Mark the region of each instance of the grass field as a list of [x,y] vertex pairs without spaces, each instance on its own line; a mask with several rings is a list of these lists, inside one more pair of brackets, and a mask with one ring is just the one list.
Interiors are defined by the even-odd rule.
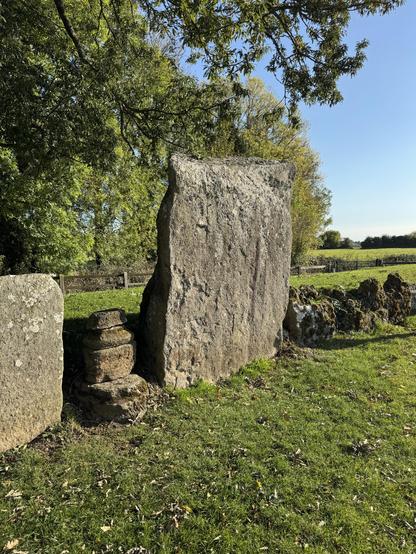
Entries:
[[366,260],[383,259],[394,256],[400,256],[407,255],[416,256],[416,248],[384,248],[380,249],[339,249],[317,250],[311,251],[310,256],[314,257],[320,257],[337,258],[345,260]]
[[416,283],[416,264],[402,265],[372,268],[366,269],[335,273],[330,273],[306,274],[299,276],[292,276],[290,281],[293,286],[297,286],[305,284],[313,285],[317,287],[329,287],[342,286],[348,289],[354,288],[362,281],[369,278],[376,278],[380,281],[385,281],[389,273],[399,273],[403,279],[411,283]]
[[16,449],[0,457],[0,548],[35,554],[128,552],[137,553],[251,553],[263,552],[294,553],[306,550],[316,553],[413,553],[416,499],[416,339],[416,318],[405,328],[385,326],[374,333],[337,337],[316,350],[278,360],[253,363],[229,381],[217,387],[202,385],[173,396],[165,405],[148,415],[144,422],[128,427],[109,426],[82,428],[68,405],[64,423],[27,448]]
[[[338,336],[314,350],[302,350],[274,361],[258,361],[248,366],[236,376],[218,386],[201,385],[176,394],[139,424],[126,427],[107,425],[89,428],[81,426],[75,408],[66,404],[64,422],[32,444],[0,456],[0,551],[36,554],[121,553],[125,554],[168,553],[294,553],[306,550],[315,553],[413,553],[416,522],[416,317],[409,319],[406,327],[381,326],[373,333]],[[66,296],[66,316],[69,321],[81,320],[95,309],[121,305],[128,313],[136,313],[141,289]]]
[[87,318],[92,312],[112,308],[114,307],[123,309],[127,313],[133,315],[139,311],[143,287],[136,288],[104,291],[78,293],[70,294],[65,297],[65,320],[82,319]]

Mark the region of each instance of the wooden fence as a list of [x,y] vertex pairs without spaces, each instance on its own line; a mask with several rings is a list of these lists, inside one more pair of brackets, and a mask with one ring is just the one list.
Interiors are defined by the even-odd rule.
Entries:
[[390,257],[387,259],[361,260],[333,260],[329,259],[326,263],[321,265],[297,266],[291,268],[291,275],[300,275],[306,273],[332,273],[356,270],[375,267],[386,267],[394,265],[416,264],[416,256],[409,256],[405,258],[407,259]]
[[129,273],[126,271],[121,273],[107,274],[103,274],[65,275],[61,274],[53,276],[59,285],[64,294],[68,293],[120,289],[127,289],[133,287],[145,285],[151,277],[152,273]]
[[[129,272],[128,271],[110,274],[61,275],[63,274],[53,276],[64,293],[118,289],[128,289],[129,287],[142,286],[146,284],[150,278],[152,274],[151,272]],[[355,270],[374,267],[379,267],[403,264],[416,264],[416,255],[405,260],[399,259],[353,260],[328,260],[326,264],[305,266],[296,266],[291,268],[291,275],[295,275],[319,273],[331,273]]]

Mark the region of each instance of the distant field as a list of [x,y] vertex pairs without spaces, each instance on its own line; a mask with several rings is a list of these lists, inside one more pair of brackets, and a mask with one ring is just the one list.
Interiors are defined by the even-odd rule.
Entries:
[[411,283],[416,283],[416,264],[411,264],[407,265],[400,265],[366,269],[334,273],[307,274],[299,276],[292,276],[290,281],[293,286],[297,286],[305,284],[313,285],[317,287],[329,287],[342,286],[348,289],[356,287],[361,281],[372,277],[376,278],[380,281],[385,281],[389,273],[398,273],[407,281]]
[[416,248],[384,248],[380,249],[339,249],[317,250],[311,251],[310,256],[314,258],[319,257],[338,258],[346,260],[365,260],[382,259],[394,256],[401,256],[405,255],[416,256]]

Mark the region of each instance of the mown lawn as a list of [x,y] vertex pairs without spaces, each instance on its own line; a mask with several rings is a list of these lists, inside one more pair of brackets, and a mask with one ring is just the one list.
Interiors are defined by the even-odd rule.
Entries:
[[136,288],[92,292],[76,293],[65,295],[65,320],[76,319],[86,319],[92,312],[112,308],[122,308],[127,314],[136,314],[139,310],[143,288],[143,287]]
[[[381,326],[373,333],[338,336],[314,350],[300,350],[274,361],[259,361],[243,369],[238,375],[219,386],[202,385],[173,395],[141,423],[127,427],[109,426],[86,428],[79,423],[76,410],[67,404],[63,423],[31,445],[0,456],[0,548],[35,554],[127,552],[137,553],[288,553],[306,551],[317,553],[415,553],[416,486],[416,318],[409,318],[406,327]],[[85,311],[76,298],[67,297],[67,313],[73,318],[100,307],[109,307],[101,295],[100,306],[89,303]],[[122,291],[123,301],[111,304],[136,309],[136,298]]]
[[314,250],[310,252],[310,256],[315,257],[322,257],[337,258],[345,260],[369,260],[382,259],[390,257],[407,255],[416,256],[416,248],[381,248],[379,249],[330,249]]
[[404,279],[410,283],[416,283],[416,264],[402,265],[370,268],[361,270],[356,270],[345,272],[331,273],[306,274],[299,276],[292,276],[290,280],[291,284],[296,287],[305,284],[313,285],[317,287],[329,287],[342,286],[348,289],[354,288],[362,281],[369,278],[377,278],[381,283],[385,281],[389,273],[399,273]]

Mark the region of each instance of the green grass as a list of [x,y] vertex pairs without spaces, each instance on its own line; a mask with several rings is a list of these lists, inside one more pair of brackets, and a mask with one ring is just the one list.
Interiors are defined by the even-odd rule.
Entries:
[[95,311],[113,308],[115,307],[124,309],[127,315],[128,325],[133,329],[136,327],[143,289],[143,287],[136,288],[112,290],[92,292],[76,293],[66,295],[64,309],[65,313],[63,339],[64,341],[64,356],[65,370],[64,374],[65,380],[64,385],[65,389],[70,389],[72,380],[78,376],[83,363],[82,358],[82,348],[80,348],[85,331],[86,319]]
[[65,296],[65,319],[85,319],[95,311],[107,309],[115,307],[124,309],[126,313],[134,314],[138,312],[140,304],[143,287],[138,288],[124,289],[69,294]]
[[[65,422],[33,444],[0,456],[0,550],[8,541],[19,540],[16,550],[35,554],[127,552],[176,553],[294,553],[306,550],[315,553],[413,553],[416,499],[416,318],[411,318],[407,327],[380,326],[373,334],[340,335],[313,351],[299,351],[296,357],[253,363],[220,387],[201,385],[173,396],[164,406],[149,414],[143,422],[130,427],[106,426],[89,429],[81,427],[67,405]],[[84,313],[70,297],[72,315]]]
[[384,282],[389,274],[397,272],[402,276],[402,278],[410,283],[416,283],[416,264],[410,264],[406,265],[402,265],[381,267],[335,273],[306,274],[299,276],[292,276],[290,280],[291,284],[296,287],[306,284],[318,287],[329,287],[342,286],[348,289],[356,287],[362,281],[369,278],[376,278],[380,281]]
[[315,257],[320,257],[337,258],[345,260],[367,260],[382,259],[394,256],[400,256],[407,255],[416,256],[416,248],[383,248],[379,249],[342,249],[314,250],[310,252],[310,256]]

